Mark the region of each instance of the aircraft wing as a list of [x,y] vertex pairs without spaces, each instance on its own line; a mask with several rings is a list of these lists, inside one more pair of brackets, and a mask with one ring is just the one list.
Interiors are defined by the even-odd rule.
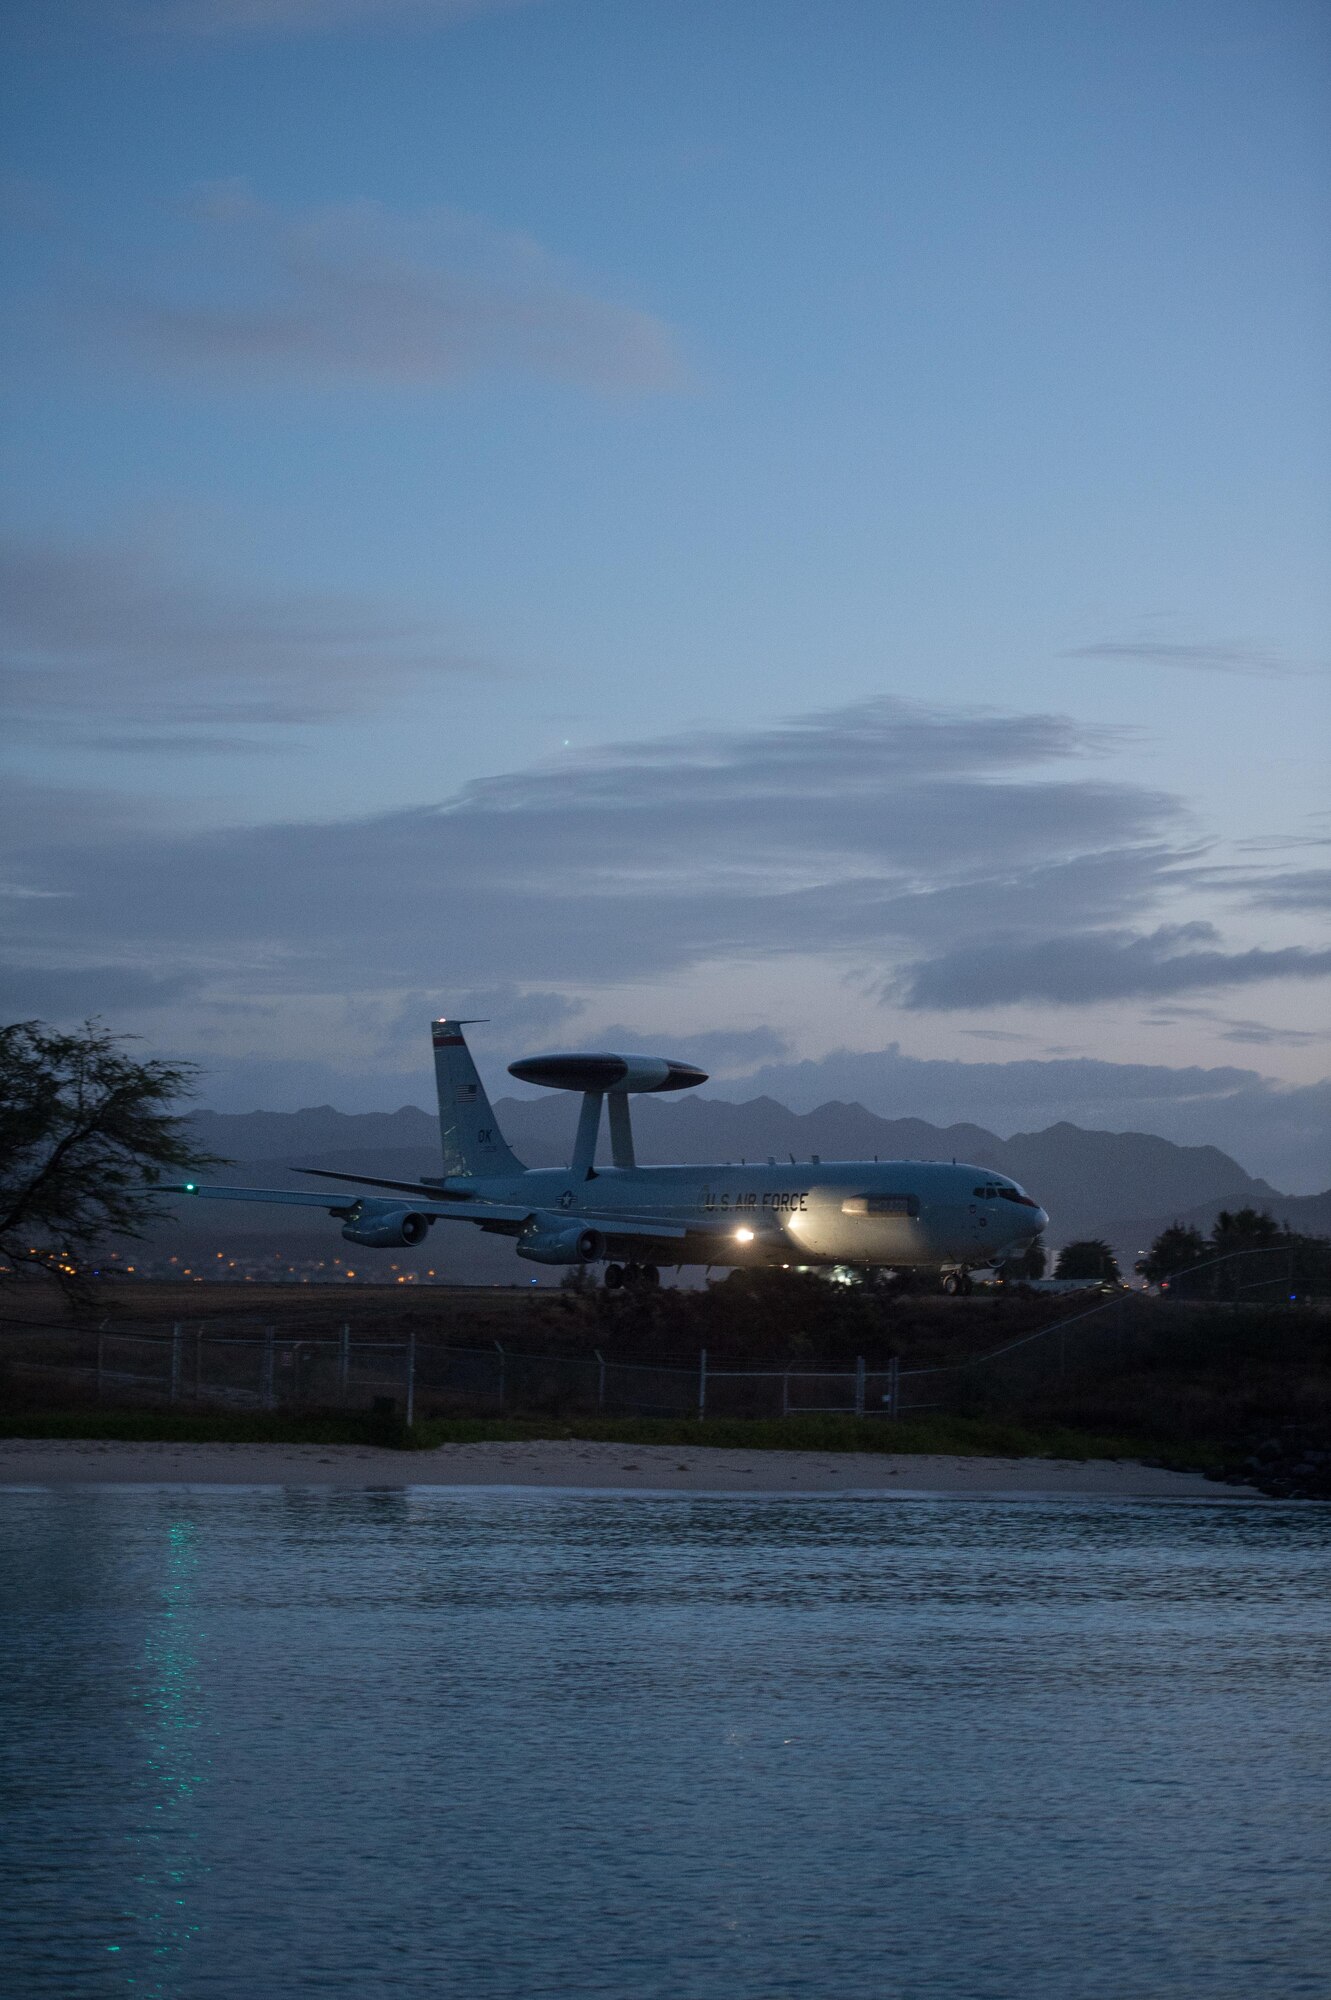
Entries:
[[[520,1210],[515,1206],[502,1208],[466,1191],[435,1188],[424,1182],[410,1182],[313,1169],[297,1169],[301,1173],[366,1187],[384,1189],[412,1196],[413,1211],[443,1219],[482,1220],[482,1208],[490,1220],[523,1219],[538,1212],[554,1215],[556,1211]],[[719,1237],[732,1234],[735,1226],[753,1226],[756,1234],[778,1235],[776,1228],[750,1216],[746,1224],[745,1213],[707,1216],[683,1224],[678,1218],[589,1209],[577,1210],[577,1218],[607,1234],[681,1241],[686,1235]],[[325,1200],[321,1197],[303,1197],[312,1203]]]
[[[257,1202],[312,1207],[333,1215],[345,1215],[365,1198],[350,1191],[340,1202],[332,1191],[322,1194],[311,1191],[222,1186],[203,1183],[175,1184],[157,1184],[143,1191],[159,1195],[187,1195],[194,1198]],[[409,1187],[406,1191],[412,1194],[411,1211],[435,1219],[452,1220],[524,1222],[536,1211],[530,1206],[508,1205],[433,1195],[423,1198]],[[369,1185],[384,1186],[384,1182],[373,1182]]]
[[[777,1230],[741,1213],[702,1217],[685,1223],[675,1217],[588,1208],[572,1211],[548,1210],[529,1204],[501,1204],[477,1196],[430,1194],[401,1182],[396,1186],[411,1197],[411,1211],[437,1220],[464,1221],[479,1225],[496,1224],[520,1227],[538,1217],[550,1222],[575,1222],[598,1229],[604,1236],[678,1243],[689,1237],[732,1237],[737,1226],[753,1227],[755,1235],[777,1235]],[[340,1202],[332,1192],[224,1186],[204,1183],[158,1184],[143,1191],[161,1195],[187,1195],[194,1198],[314,1207],[328,1214],[346,1216],[364,1198],[350,1192]],[[394,1185],[366,1180],[361,1185]]]

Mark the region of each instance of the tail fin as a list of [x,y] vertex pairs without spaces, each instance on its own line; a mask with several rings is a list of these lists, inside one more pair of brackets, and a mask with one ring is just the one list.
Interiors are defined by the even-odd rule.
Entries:
[[525,1172],[522,1163],[512,1153],[499,1130],[485,1090],[464,1039],[463,1022],[445,1019],[433,1021],[432,1026],[444,1171],[448,1176],[500,1176]]

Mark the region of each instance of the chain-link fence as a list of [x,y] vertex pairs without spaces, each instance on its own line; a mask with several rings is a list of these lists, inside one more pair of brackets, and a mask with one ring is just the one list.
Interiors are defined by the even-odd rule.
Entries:
[[[1055,1322],[959,1362],[929,1367],[902,1367],[899,1410],[964,1409],[1014,1403],[1061,1382],[1117,1370],[1152,1353],[1175,1351],[1192,1336],[1198,1320],[1186,1307],[1292,1304],[1307,1294],[1293,1289],[1301,1280],[1297,1249],[1285,1244],[1225,1253],[1173,1274],[1157,1288],[1155,1300],[1140,1291],[1117,1288]],[[1168,1309],[1171,1304],[1184,1309],[1177,1315]]]
[[1012,1402],[1070,1376],[1112,1371],[1152,1344],[1172,1341],[1193,1322],[1187,1298],[1227,1299],[1235,1304],[1289,1296],[1284,1246],[1214,1258],[1171,1281],[1170,1297],[1180,1302],[1181,1316],[1144,1313],[1142,1293],[1118,1291],[1027,1335],[958,1362],[916,1367],[897,1357],[872,1368],[861,1357],[849,1368],[738,1369],[710,1367],[705,1349],[689,1367],[625,1362],[596,1351],[581,1355],[531,1354],[502,1346],[466,1347],[408,1335],[395,1340],[356,1337],[350,1321],[328,1335],[291,1334],[261,1323],[192,1321],[148,1329],[106,1322],[96,1327],[0,1320],[0,1357],[18,1379],[80,1387],[101,1401],[253,1409],[381,1409],[388,1403],[409,1422],[420,1416],[467,1412],[770,1418],[829,1413],[888,1417]]
[[100,1401],[251,1409],[301,1408],[383,1409],[385,1397],[410,1422],[422,1415],[461,1411],[512,1412],[598,1411],[610,1415],[769,1417],[831,1411],[854,1414],[894,1413],[899,1397],[899,1363],[870,1371],[861,1360],[852,1371],[710,1369],[705,1350],[690,1367],[631,1363],[606,1358],[600,1351],[581,1356],[529,1354],[496,1343],[478,1349],[430,1342],[411,1334],[402,1340],[358,1339],[347,1322],[334,1337],[287,1336],[273,1326],[214,1331],[204,1322],[179,1323],[167,1330],[135,1330],[107,1324],[95,1329],[6,1321],[0,1353],[16,1376],[78,1384]]

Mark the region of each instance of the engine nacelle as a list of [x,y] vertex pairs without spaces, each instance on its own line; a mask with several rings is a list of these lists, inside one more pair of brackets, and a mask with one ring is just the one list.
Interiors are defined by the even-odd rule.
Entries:
[[518,1255],[529,1260],[547,1264],[560,1265],[599,1261],[608,1254],[605,1239],[598,1230],[565,1223],[534,1226],[526,1229],[518,1239],[515,1246]]
[[342,1231],[344,1240],[369,1247],[409,1247],[419,1244],[428,1233],[431,1218],[411,1211],[399,1204],[385,1201],[358,1201],[351,1210]]

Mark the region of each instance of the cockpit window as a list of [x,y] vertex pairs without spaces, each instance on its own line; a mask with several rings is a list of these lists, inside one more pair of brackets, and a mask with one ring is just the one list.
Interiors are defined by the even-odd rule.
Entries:
[[1001,1198],[1016,1204],[1034,1208],[1039,1204],[1014,1185],[989,1185],[974,1187],[973,1192],[974,1198],[988,1200]]

